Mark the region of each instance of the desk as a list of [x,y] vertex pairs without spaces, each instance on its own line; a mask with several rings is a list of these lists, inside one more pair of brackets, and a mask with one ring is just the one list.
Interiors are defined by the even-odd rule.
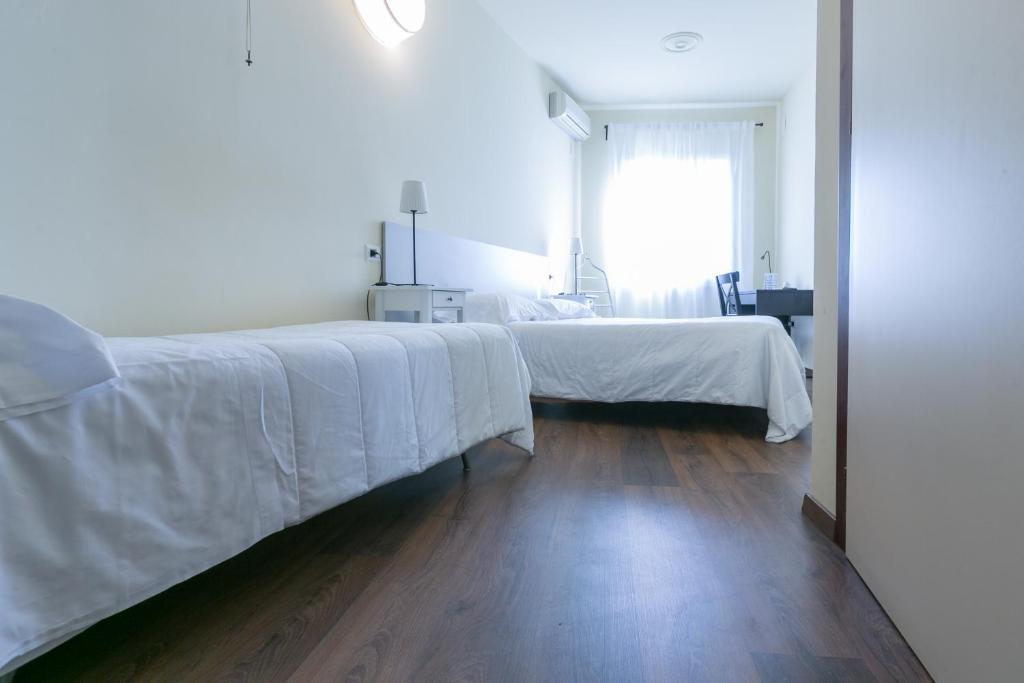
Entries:
[[788,333],[792,334],[793,321],[792,316],[813,316],[813,290],[782,289],[780,290],[758,290],[754,292],[740,292],[740,298],[741,306],[753,306],[755,314],[776,317],[782,322]]

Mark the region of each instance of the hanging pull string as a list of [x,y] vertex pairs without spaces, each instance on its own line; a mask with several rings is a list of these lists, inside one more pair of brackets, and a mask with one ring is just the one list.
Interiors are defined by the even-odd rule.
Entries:
[[247,0],[246,15],[245,38],[245,47],[247,54],[245,62],[247,65],[251,67],[253,63],[252,56],[252,23],[251,0]]

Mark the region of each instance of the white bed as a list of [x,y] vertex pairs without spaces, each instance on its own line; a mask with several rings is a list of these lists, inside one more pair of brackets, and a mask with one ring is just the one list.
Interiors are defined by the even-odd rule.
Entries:
[[103,618],[143,600],[232,557],[267,536],[396,479],[417,473],[488,439],[499,436],[532,453],[533,443],[529,375],[508,330],[492,325],[425,325],[335,323],[225,334],[106,340],[121,378],[111,387],[66,405],[0,421],[0,674],[7,672]]
[[796,348],[778,319],[758,316],[678,320],[659,320],[598,318],[583,304],[557,299],[534,300],[510,294],[472,294],[467,300],[466,319],[507,325],[516,338],[531,376],[534,397],[610,403],[629,402],[685,402],[750,406],[766,409],[769,420],[766,441],[780,443],[794,438],[811,423],[811,403],[806,390],[803,363]]
[[806,390],[803,364],[797,350],[778,319],[752,316],[683,320],[657,320],[590,318],[569,320],[507,323],[517,340],[531,375],[533,396],[612,403],[625,402],[686,402],[750,406],[766,409],[769,421],[766,441],[778,443],[792,439],[811,423],[811,404]]

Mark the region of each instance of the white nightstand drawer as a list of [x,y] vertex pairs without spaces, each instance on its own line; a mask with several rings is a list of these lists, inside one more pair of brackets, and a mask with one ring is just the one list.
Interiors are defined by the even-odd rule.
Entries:
[[436,290],[432,292],[432,304],[434,308],[462,308],[465,303],[465,292],[444,290]]

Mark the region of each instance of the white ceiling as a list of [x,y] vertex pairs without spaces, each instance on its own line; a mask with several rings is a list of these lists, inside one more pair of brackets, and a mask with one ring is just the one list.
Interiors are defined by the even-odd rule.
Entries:
[[[816,0],[478,0],[504,30],[584,104],[643,104],[733,102],[779,99],[811,64],[815,53]],[[669,54],[660,45],[661,38],[676,31],[694,31],[704,35],[704,44],[692,53]]]

